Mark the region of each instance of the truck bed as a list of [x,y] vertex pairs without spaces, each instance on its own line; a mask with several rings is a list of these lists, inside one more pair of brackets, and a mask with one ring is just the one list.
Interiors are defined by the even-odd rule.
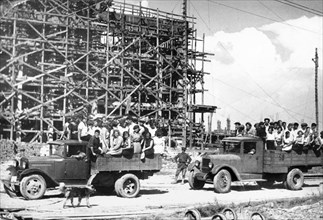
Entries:
[[157,171],[161,170],[162,166],[162,157],[158,154],[154,154],[153,157],[146,158],[143,160],[140,159],[140,154],[134,154],[131,158],[127,158],[123,156],[115,156],[107,155],[103,157],[98,157],[96,162],[98,171],[152,171]]
[[268,150],[264,152],[264,172],[267,173],[283,173],[287,172],[289,167],[306,167],[310,168],[312,167],[323,166],[323,157],[322,152],[319,152],[315,154],[313,150],[308,150],[308,152],[303,152],[299,154],[292,150],[291,152],[286,152],[278,150]]

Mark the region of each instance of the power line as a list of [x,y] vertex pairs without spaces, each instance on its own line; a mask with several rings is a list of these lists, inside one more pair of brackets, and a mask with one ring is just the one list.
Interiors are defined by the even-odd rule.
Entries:
[[273,1],[279,2],[286,5],[302,10],[310,13],[315,14],[313,15],[323,16],[323,12],[313,9],[310,8],[300,4],[286,0],[275,0]]
[[300,29],[310,32],[320,35],[322,35],[321,33],[301,27],[297,26],[284,22],[282,22],[278,20],[266,17],[266,16],[261,15],[251,12],[241,9],[237,8],[221,3],[217,2],[214,0],[209,0],[211,3],[223,6],[229,8],[245,13],[262,18],[268,20],[270,20],[276,22],[281,23],[285,25]]

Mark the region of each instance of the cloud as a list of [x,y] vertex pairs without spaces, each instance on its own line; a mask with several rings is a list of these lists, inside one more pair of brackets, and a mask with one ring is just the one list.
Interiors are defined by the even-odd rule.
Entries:
[[[287,121],[299,121],[304,120],[310,122],[314,121],[314,64],[312,60],[316,47],[318,50],[320,59],[319,82],[322,82],[322,41],[322,17],[317,16],[309,18],[304,16],[297,19],[289,20],[284,23],[273,23],[257,28],[247,28],[235,33],[227,33],[223,31],[216,32],[213,36],[206,36],[206,46],[215,56],[211,57],[212,62],[207,64],[205,69],[212,74],[206,76],[205,87],[210,91],[206,93],[206,103],[220,106],[215,120],[219,119],[224,123],[229,114],[232,120],[244,122],[248,121],[255,122],[266,116],[278,117]],[[323,98],[320,94],[320,105],[321,107]],[[322,85],[319,93],[322,94]],[[212,123],[215,129],[216,123]]]

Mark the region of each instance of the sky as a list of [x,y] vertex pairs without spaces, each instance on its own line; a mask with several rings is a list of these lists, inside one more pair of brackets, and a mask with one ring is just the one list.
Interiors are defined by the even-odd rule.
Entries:
[[[322,77],[323,55],[322,50],[323,38],[323,17],[273,0],[188,0],[188,15],[196,17],[196,27],[200,38],[205,32],[205,45],[206,51],[215,55],[207,57],[212,61],[206,64],[205,71],[211,74],[205,76],[205,88],[209,91],[205,92],[205,104],[219,106],[213,120],[213,129],[216,128],[216,121],[220,120],[224,128],[226,119],[230,118],[232,123],[238,121],[242,123],[250,122],[255,123],[266,117],[276,120],[280,119],[287,122],[300,122],[304,121],[309,124],[315,122],[314,81],[314,63],[312,59],[315,55],[315,48],[317,48],[319,57],[318,84],[319,88],[320,130],[323,130],[323,81]],[[164,11],[182,13],[182,0],[145,0],[140,2],[144,7],[158,8]],[[323,0],[292,1],[319,12],[323,12]],[[139,0],[126,1],[132,3],[139,4]]]

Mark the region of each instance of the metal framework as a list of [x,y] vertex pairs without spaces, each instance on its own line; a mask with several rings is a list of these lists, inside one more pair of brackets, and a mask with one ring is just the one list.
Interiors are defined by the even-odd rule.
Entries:
[[[196,97],[198,93],[204,103],[204,63],[208,54],[204,52],[204,39],[198,39],[194,24],[195,18],[109,0],[26,0],[14,1],[6,0],[1,2],[0,44],[0,105],[3,124],[8,138],[13,139],[18,122],[20,122],[24,133],[32,133],[35,139],[45,132],[50,127],[57,131],[61,131],[67,117],[85,109],[111,118],[117,116],[129,114],[139,117],[147,116],[154,117],[162,117],[169,120],[169,132],[171,136],[188,137],[195,125],[195,115],[198,111],[196,105]],[[214,112],[216,107],[212,107],[205,112]],[[197,52],[198,43],[203,51]]]

